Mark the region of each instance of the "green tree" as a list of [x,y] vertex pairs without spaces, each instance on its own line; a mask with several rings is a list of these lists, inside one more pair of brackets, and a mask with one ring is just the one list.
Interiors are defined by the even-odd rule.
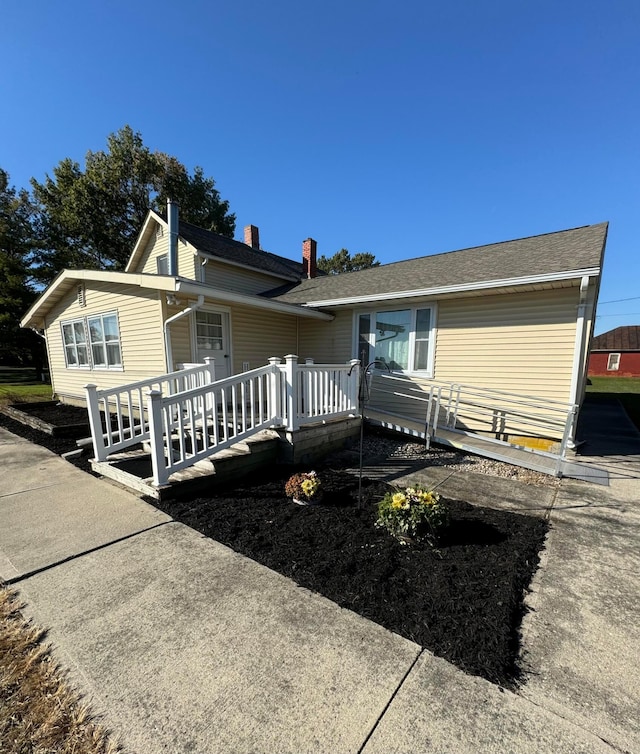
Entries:
[[362,252],[351,255],[347,249],[343,248],[331,257],[320,256],[317,261],[317,268],[329,274],[337,274],[345,272],[350,272],[380,266],[379,262],[375,260],[375,255],[368,252]]
[[25,190],[17,191],[10,183],[10,178],[7,172],[0,168],[0,282],[0,362],[8,364],[17,364],[31,362],[40,367],[45,354],[41,339],[31,331],[20,329],[19,324],[20,318],[33,301],[36,295],[30,276],[30,267],[34,249],[34,238],[32,222],[33,210],[28,194]]
[[32,179],[33,194],[37,209],[37,226],[42,248],[36,259],[36,273],[39,280],[49,282],[56,273],[65,268],[123,269],[149,209],[164,212],[167,197],[179,202],[182,219],[227,236],[233,236],[235,228],[235,215],[229,213],[229,203],[220,198],[213,179],[205,177],[201,168],[196,167],[192,175],[176,158],[158,151],[152,152],[144,145],[141,134],[126,126],[108,137],[106,151],[86,152],[84,171],[78,163],[68,158],[61,161],[53,170],[53,178],[47,175],[42,183]]

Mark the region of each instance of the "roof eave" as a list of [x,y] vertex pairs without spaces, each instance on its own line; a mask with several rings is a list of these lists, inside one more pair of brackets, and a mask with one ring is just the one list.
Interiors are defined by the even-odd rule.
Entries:
[[300,278],[293,275],[287,276],[277,272],[269,271],[234,261],[228,259],[228,258],[216,255],[215,253],[201,250],[196,248],[195,246],[197,255],[207,259],[210,259],[239,268],[249,270],[253,272],[257,272],[290,282],[299,282]]
[[330,321],[334,320],[334,315],[304,307],[298,304],[290,304],[258,296],[243,294],[232,291],[213,288],[209,286],[199,284],[186,280],[179,280],[177,283],[176,292],[194,295],[203,295],[208,298],[223,302],[240,304],[255,308],[274,311],[300,317],[325,321]]
[[364,303],[389,300],[433,296],[474,291],[495,289],[509,287],[542,284],[574,279],[580,279],[585,276],[596,277],[600,274],[600,267],[594,267],[577,270],[566,271],[557,273],[478,282],[474,283],[459,285],[440,286],[428,288],[397,291],[331,299],[318,300],[302,303],[301,306],[308,307],[322,307]]
[[44,321],[44,317],[49,309],[48,304],[55,296],[61,286],[68,282],[73,281],[111,282],[120,283],[169,292],[175,292],[177,283],[175,278],[168,276],[155,275],[140,273],[133,273],[92,270],[71,270],[65,269],[59,273],[49,286],[32,305],[20,321],[20,326],[24,328],[41,327]]

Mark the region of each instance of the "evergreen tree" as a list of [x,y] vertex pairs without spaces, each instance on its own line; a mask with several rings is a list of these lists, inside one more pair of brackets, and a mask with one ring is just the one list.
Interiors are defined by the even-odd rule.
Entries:
[[324,256],[319,257],[317,261],[317,268],[330,274],[337,274],[365,269],[380,266],[379,262],[375,260],[375,255],[367,252],[356,253],[352,256],[347,249],[343,248],[332,256],[328,258]]

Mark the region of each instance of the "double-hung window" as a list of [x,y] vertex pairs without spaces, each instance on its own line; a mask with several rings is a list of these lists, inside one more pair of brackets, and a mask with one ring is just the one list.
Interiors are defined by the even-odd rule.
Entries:
[[117,316],[114,312],[87,316],[79,319],[62,323],[62,331],[66,364],[70,368],[101,369],[122,369],[122,363],[119,328]]
[[364,359],[367,363],[375,360],[380,365],[385,364],[392,372],[419,373],[429,377],[433,376],[435,321],[434,306],[429,307],[397,308],[358,313],[358,333],[357,358]]
[[68,322],[62,323],[62,331],[66,363],[68,367],[79,367],[90,368],[85,322],[84,318]]

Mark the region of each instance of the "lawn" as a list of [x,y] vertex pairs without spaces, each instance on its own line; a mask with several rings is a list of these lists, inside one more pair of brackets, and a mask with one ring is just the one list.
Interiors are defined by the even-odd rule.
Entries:
[[15,402],[25,402],[51,400],[52,395],[52,385],[38,379],[34,369],[21,367],[11,367],[1,366],[0,371],[0,406]]
[[8,754],[23,754],[55,752],[59,754],[116,754],[120,749],[103,727],[95,722],[88,707],[66,682],[64,673],[52,659],[49,646],[45,643],[45,632],[26,621],[20,610],[21,606],[15,592],[0,582],[0,752]]
[[614,397],[621,402],[630,418],[639,430],[640,428],[640,378],[632,377],[601,377],[593,376],[589,378],[591,384],[586,389],[591,398],[597,400],[600,395],[604,399]]

